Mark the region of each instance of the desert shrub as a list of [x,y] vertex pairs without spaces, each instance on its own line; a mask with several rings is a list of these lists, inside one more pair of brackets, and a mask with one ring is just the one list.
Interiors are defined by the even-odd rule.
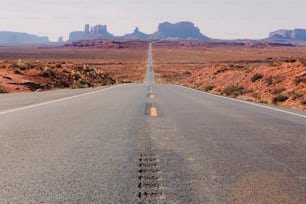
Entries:
[[226,87],[223,91],[223,93],[224,93],[228,96],[232,96],[236,97],[240,95],[244,95],[242,94],[246,93],[246,91],[244,87],[240,86],[230,86]]
[[83,64],[82,66],[82,70],[86,72],[90,72],[91,69],[89,65]]
[[57,76],[56,77],[56,72],[54,70],[50,69],[47,69],[43,71],[41,75],[42,76],[46,78],[56,78]]
[[4,76],[3,78],[10,80],[12,80],[12,78],[8,76]]
[[24,85],[30,89],[30,90],[35,91],[39,89],[44,89],[45,87],[38,83],[32,82],[26,82],[22,84]]
[[259,93],[255,92],[253,93],[252,93],[251,97],[252,95],[252,97],[257,99],[261,99],[261,95]]
[[298,61],[297,59],[288,59],[286,60],[285,61],[285,62],[292,63],[294,63]]
[[7,93],[4,89],[0,87],[0,94],[3,93]]
[[23,74],[19,69],[15,69],[17,70],[14,70],[14,73],[19,75],[23,75]]
[[73,76],[73,79],[77,81],[78,80],[82,77],[77,73],[76,72]]
[[189,71],[186,71],[182,74],[187,75],[191,75],[193,74]]
[[82,87],[80,88],[86,88],[94,86],[93,85],[93,84],[86,80],[81,80],[80,83]]
[[206,92],[210,91],[216,87],[212,85],[209,85],[204,88],[204,89]]
[[56,68],[61,68],[63,66],[60,64],[56,64]]
[[302,76],[297,76],[294,80],[295,84],[298,85],[298,84],[303,82],[306,83],[306,75],[300,75]]
[[284,102],[287,100],[288,100],[289,97],[285,95],[279,95],[274,97],[273,97],[272,101],[273,103]]
[[263,75],[259,73],[257,73],[253,75],[251,79],[251,80],[253,83],[262,78],[263,78]]
[[89,81],[85,80],[79,80],[81,81],[77,81],[71,85],[71,88],[75,89],[80,88],[86,88],[93,87],[93,83],[92,85]]
[[33,64],[29,64],[29,68],[33,69],[39,67],[37,65]]
[[26,70],[28,67],[28,65],[24,63],[20,62],[16,63],[11,64],[11,66],[9,67],[16,68],[17,68],[21,70]]
[[227,70],[228,72],[228,69],[224,67],[220,69],[215,72],[214,75],[215,75],[226,72]]
[[285,88],[278,88],[276,89],[272,92],[274,95],[275,95],[279,94],[286,90]]
[[267,83],[267,86],[269,86],[273,84],[273,77],[270,75],[269,77],[265,78],[265,82]]
[[297,93],[293,93],[292,98],[294,100],[301,98],[303,95],[304,94]]

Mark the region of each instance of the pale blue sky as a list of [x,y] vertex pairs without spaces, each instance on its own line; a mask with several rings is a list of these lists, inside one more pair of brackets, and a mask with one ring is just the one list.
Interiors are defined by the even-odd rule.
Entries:
[[192,21],[199,27],[202,33],[212,38],[229,39],[244,38],[253,39],[264,38],[268,36],[269,32],[279,29],[283,29],[306,28],[306,0],[255,0],[251,1],[243,0],[135,0],[30,0],[0,0],[0,31],[11,31],[26,32],[34,34],[47,36],[52,40],[56,40],[60,36],[64,36],[66,41],[70,31],[79,30],[83,30],[84,24],[88,23],[92,25],[99,24],[107,24],[109,32],[116,35],[120,35],[132,32],[137,25],[141,31],[149,34],[155,32],[159,23],[167,21],[172,23],[182,21]]

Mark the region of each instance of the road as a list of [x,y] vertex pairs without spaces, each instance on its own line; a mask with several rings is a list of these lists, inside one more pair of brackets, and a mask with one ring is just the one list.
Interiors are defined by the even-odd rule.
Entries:
[[155,84],[151,46],[149,50],[147,75],[143,84],[129,84],[93,89],[55,91],[38,93],[0,95],[0,203],[171,203],[203,203],[214,204],[231,203],[236,204],[261,203],[305,203],[306,187],[306,114],[302,112],[249,103],[208,94],[180,86]]

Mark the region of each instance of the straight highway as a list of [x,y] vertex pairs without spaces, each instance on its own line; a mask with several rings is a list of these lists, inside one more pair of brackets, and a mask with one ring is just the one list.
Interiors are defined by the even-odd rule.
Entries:
[[258,203],[277,204],[284,203],[306,203],[306,112],[287,110],[235,100],[204,93],[191,89],[175,85],[163,85],[155,84],[154,76],[152,46],[149,46],[147,74],[143,84],[129,84],[93,89],[54,91],[41,93],[13,94],[4,94],[0,96],[0,203],[159,203],[180,203],[235,204]]

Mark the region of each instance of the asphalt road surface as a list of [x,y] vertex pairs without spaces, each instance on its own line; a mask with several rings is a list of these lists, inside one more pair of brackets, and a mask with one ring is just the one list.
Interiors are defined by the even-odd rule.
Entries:
[[53,91],[41,93],[13,94],[4,94],[0,96],[0,203],[161,203],[256,204],[305,203],[306,187],[306,113],[234,100],[208,94],[175,85],[155,85],[151,48],[150,47],[147,75],[143,84],[130,84],[94,89]]

